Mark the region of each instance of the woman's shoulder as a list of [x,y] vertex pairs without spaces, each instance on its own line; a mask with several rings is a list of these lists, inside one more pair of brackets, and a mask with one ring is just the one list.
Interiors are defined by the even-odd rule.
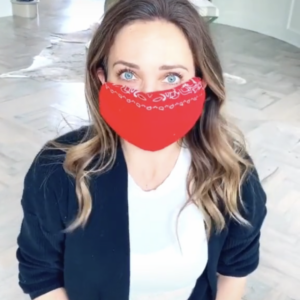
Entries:
[[266,202],[267,198],[257,171],[254,165],[245,175],[245,179],[242,181],[240,192],[241,204],[240,211],[242,216],[249,224],[242,224],[233,219],[230,220],[227,229],[228,229],[225,241],[222,247],[218,262],[217,272],[221,275],[233,277],[243,277],[247,276],[255,270],[259,263],[260,234],[267,212]]
[[84,140],[89,138],[90,135],[92,135],[93,127],[91,126],[84,126],[74,130],[73,130],[65,134],[58,137],[54,140],[57,144],[58,143],[70,146],[78,144]]
[[265,205],[267,199],[266,194],[263,187],[262,182],[256,167],[251,158],[250,161],[252,165],[249,170],[245,174],[243,182],[242,180],[241,189],[241,199],[244,203],[250,210],[251,206],[254,212],[257,205]]
[[267,211],[266,204],[267,200],[267,196],[265,192],[258,172],[252,160],[249,156],[249,159],[252,164],[251,168],[246,172],[240,188],[240,205],[239,209],[242,216],[248,223],[251,226],[245,226],[233,221],[231,225],[231,229],[233,234],[237,232],[251,231],[261,227],[266,215]]
[[88,139],[89,134],[91,134],[91,126],[85,126],[62,135],[53,140],[46,143],[35,157],[33,162],[33,166],[37,168],[45,168],[49,167],[52,168],[56,167],[57,168],[62,167],[66,154],[67,149],[71,146],[76,145],[82,142],[83,140]]
[[53,187],[57,190],[61,185],[65,184],[70,177],[68,175],[65,171],[63,166],[65,159],[66,153],[66,149],[71,146],[78,144],[85,139],[88,135],[90,131],[90,127],[84,127],[77,129],[60,136],[54,140],[46,143],[35,157],[28,170],[25,176],[24,187],[25,188],[31,187],[37,189],[44,187]]
[[39,154],[55,155],[59,155],[63,153],[65,153],[64,149],[74,145],[74,146],[77,145],[85,140],[87,140],[92,134],[92,126],[84,126],[66,133],[58,137],[51,141],[48,141],[42,148]]
[[64,201],[70,197],[75,198],[74,189],[68,188],[74,186],[74,181],[72,177],[68,175],[63,166],[66,153],[63,149],[64,145],[66,147],[78,144],[88,135],[90,128],[88,127],[83,127],[81,128],[70,132],[59,137],[52,142],[49,142],[44,145],[31,164],[24,178],[23,191],[21,202],[24,212],[27,216],[29,215],[34,216],[43,221],[43,224],[52,224],[51,218],[56,215],[59,215],[67,211],[68,201]]

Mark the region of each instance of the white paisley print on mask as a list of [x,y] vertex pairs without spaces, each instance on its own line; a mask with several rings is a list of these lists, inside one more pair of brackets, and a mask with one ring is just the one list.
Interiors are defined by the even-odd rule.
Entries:
[[[126,86],[122,86],[114,84],[105,84],[104,87],[109,90],[113,94],[117,94],[120,99],[124,99],[128,103],[134,104],[139,108],[146,108],[147,110],[158,109],[158,110],[171,109],[175,108],[177,106],[183,106],[184,104],[188,104],[192,101],[197,101],[198,98],[205,89],[201,80],[192,79],[187,82],[183,84],[172,89],[160,92],[144,93],[132,88]],[[174,102],[172,101],[180,98],[180,96],[185,96],[191,94],[191,98],[178,102]],[[162,104],[161,102],[166,102],[168,101],[170,102]],[[142,102],[138,102],[138,100],[142,100]],[[124,96],[128,94],[128,97]]]

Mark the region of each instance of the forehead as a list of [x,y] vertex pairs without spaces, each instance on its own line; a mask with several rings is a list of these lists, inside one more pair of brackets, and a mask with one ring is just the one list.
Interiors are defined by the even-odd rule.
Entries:
[[193,64],[193,60],[192,53],[187,40],[183,32],[174,24],[164,21],[156,20],[158,21],[144,22],[138,21],[126,26],[120,30],[116,37],[112,48],[110,49],[109,60],[116,60],[120,59],[139,64],[147,63],[148,64],[167,64],[178,63]]

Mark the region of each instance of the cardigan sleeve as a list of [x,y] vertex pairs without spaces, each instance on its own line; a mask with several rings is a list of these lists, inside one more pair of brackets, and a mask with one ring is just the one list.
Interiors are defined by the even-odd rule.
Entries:
[[261,185],[257,171],[254,169],[247,177],[241,188],[241,195],[243,203],[243,207],[241,211],[243,216],[250,224],[249,226],[241,224],[233,220],[230,221],[228,229],[228,234],[219,259],[218,266],[218,273],[225,276],[236,277],[244,277],[250,274],[258,267],[259,261],[260,231],[267,212],[266,205],[266,195]]
[[60,188],[61,184],[58,179],[59,177],[55,163],[43,160],[42,158],[37,158],[32,165],[25,177],[24,184],[23,193],[21,202],[23,211],[23,219],[18,240],[17,258],[19,263],[19,285],[23,289],[24,293],[29,294],[32,300],[51,291],[64,286],[63,275],[63,263],[64,241],[65,235],[63,231],[64,227],[59,206],[62,195]]

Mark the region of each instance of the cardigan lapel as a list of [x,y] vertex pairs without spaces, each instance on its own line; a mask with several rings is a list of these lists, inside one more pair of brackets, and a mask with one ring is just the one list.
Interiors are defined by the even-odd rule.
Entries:
[[[93,197],[95,200],[92,216],[90,222],[95,222],[100,232],[100,239],[98,249],[101,253],[99,265],[101,269],[102,282],[105,286],[101,290],[101,299],[118,300],[129,300],[130,276],[130,247],[129,228],[128,205],[128,174],[125,159],[121,147],[118,147],[116,162],[112,169],[96,178],[92,189],[94,193]],[[92,227],[96,226],[93,223]]]

